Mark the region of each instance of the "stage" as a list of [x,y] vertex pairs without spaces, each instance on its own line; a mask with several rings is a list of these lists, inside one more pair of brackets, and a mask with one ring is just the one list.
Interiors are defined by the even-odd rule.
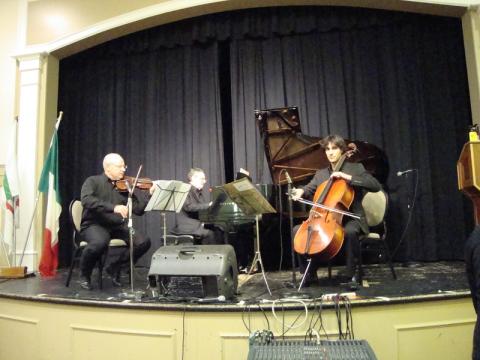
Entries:
[[[65,287],[67,271],[61,269],[55,278],[42,278],[38,276],[32,276],[25,279],[0,280],[0,297],[41,301],[52,301],[57,303],[128,307],[183,308],[186,303],[191,308],[215,310],[238,309],[239,304],[253,304],[260,303],[264,300],[272,300],[284,298],[299,298],[307,301],[335,294],[347,294],[353,305],[416,302],[426,300],[439,300],[455,298],[469,297],[469,290],[463,262],[435,262],[433,263],[415,263],[408,266],[396,265],[397,280],[394,280],[388,267],[381,264],[365,265],[363,286],[354,291],[349,289],[347,279],[344,275],[342,266],[332,268],[332,278],[328,279],[327,268],[319,269],[319,282],[303,288],[299,291],[292,286],[293,280],[291,271],[266,272],[267,280],[272,292],[270,296],[260,271],[250,275],[239,274],[237,295],[232,299],[217,301],[213,299],[204,303],[202,299],[190,296],[183,298],[163,296],[156,294],[149,289],[147,280],[148,268],[136,268],[134,276],[134,292],[141,293],[141,299],[130,299],[129,273],[122,274],[123,288],[115,288],[104,273],[103,289],[99,289],[96,271],[92,277],[93,291],[83,290],[78,284],[78,273],[75,269],[69,288]],[[297,287],[301,279],[297,271],[296,275]]]
[[[140,300],[128,299],[123,293],[129,293],[128,274],[122,274],[123,288],[114,288],[108,278],[104,274],[103,290],[99,290],[95,274],[91,281],[96,288],[92,291],[82,290],[78,284],[78,271],[74,273],[70,287],[65,287],[66,271],[61,269],[55,278],[44,279],[38,276],[0,282],[0,359],[130,359],[161,354],[161,359],[247,359],[250,335],[257,330],[270,329],[277,339],[304,339],[307,329],[316,328],[322,339],[336,339],[347,336],[368,341],[378,359],[423,359],[428,356],[438,359],[469,359],[475,317],[465,274],[463,262],[436,262],[407,267],[395,263],[397,280],[393,279],[388,266],[373,264],[365,266],[364,285],[354,293],[349,290],[342,274],[344,267],[333,267],[331,281],[327,277],[327,268],[319,271],[319,282],[297,292],[291,287],[292,273],[287,271],[267,272],[267,279],[273,295],[268,294],[261,272],[250,275],[240,274],[238,292],[233,300],[206,302],[192,298],[183,299],[153,296],[147,280],[148,268],[136,269],[134,284],[135,290],[144,294]],[[345,292],[348,299],[334,296]]]

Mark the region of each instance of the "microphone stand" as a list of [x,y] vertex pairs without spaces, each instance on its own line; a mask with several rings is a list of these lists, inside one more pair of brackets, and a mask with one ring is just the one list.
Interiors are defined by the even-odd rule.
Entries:
[[[415,208],[415,203],[417,195],[418,183],[419,179],[418,178],[418,169],[412,169],[411,172],[413,172],[415,176],[415,183],[413,193],[413,198],[410,197],[410,191],[408,191],[407,196],[407,204],[408,214],[406,223],[403,231],[399,241],[397,245],[391,254],[391,260],[395,257],[407,234],[411,220],[414,208]],[[410,260],[410,255],[407,254],[407,260],[402,266],[411,268],[420,267],[423,265],[421,263],[415,262]],[[405,172],[406,178],[408,180],[408,172]]]
[[293,223],[293,215],[292,194],[291,195],[292,187],[292,182],[290,177],[286,171],[287,181],[288,204],[289,212],[289,220],[291,239],[291,250],[292,272],[292,279],[293,287],[296,288],[297,286],[296,276],[295,255],[294,246]]
[[129,253],[130,251],[130,277],[131,291],[133,294],[134,290],[133,268],[134,264],[133,263],[133,229],[132,208],[132,201],[133,191],[134,187],[129,191],[128,196],[127,204],[128,210],[128,226],[127,224],[128,229],[130,246]]
[[130,293],[124,292],[123,296],[127,298],[133,298],[138,301],[140,301],[144,291],[134,291],[134,260],[133,262],[134,249],[133,234],[134,236],[133,221],[132,213],[133,203],[133,193],[137,183],[142,168],[142,164],[140,166],[135,179],[132,187],[130,187],[129,182],[126,182],[128,190],[127,209],[128,207],[128,220],[127,224],[129,236],[129,242],[130,264]]

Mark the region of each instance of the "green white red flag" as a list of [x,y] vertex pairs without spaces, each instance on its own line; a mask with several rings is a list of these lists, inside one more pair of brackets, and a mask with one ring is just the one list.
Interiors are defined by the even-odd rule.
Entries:
[[38,191],[47,194],[47,206],[43,242],[43,248],[39,268],[41,276],[54,276],[58,266],[58,241],[59,219],[62,209],[59,187],[58,166],[58,143],[57,130],[62,117],[61,113],[57,122],[48,153],[41,175],[39,184]]

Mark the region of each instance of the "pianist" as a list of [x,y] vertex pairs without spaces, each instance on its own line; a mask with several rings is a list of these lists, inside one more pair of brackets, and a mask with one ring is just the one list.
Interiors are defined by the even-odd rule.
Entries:
[[187,175],[188,181],[192,186],[186,199],[181,211],[176,215],[176,224],[173,231],[178,234],[188,234],[200,239],[201,244],[205,245],[218,244],[222,244],[224,243],[222,230],[216,227],[212,229],[205,228],[204,224],[198,219],[198,212],[201,210],[206,210],[214,205],[205,198],[203,188],[206,182],[206,177],[204,171],[199,168],[192,168]]

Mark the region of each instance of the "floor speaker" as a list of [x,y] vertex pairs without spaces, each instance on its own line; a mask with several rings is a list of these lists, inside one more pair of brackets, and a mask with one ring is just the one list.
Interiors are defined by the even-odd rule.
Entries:
[[184,298],[189,297],[202,298],[209,297],[213,298],[217,297],[232,298],[236,292],[238,280],[237,264],[235,252],[231,245],[176,245],[160,247],[153,255],[148,275],[151,288],[158,288],[159,293],[164,295]]

